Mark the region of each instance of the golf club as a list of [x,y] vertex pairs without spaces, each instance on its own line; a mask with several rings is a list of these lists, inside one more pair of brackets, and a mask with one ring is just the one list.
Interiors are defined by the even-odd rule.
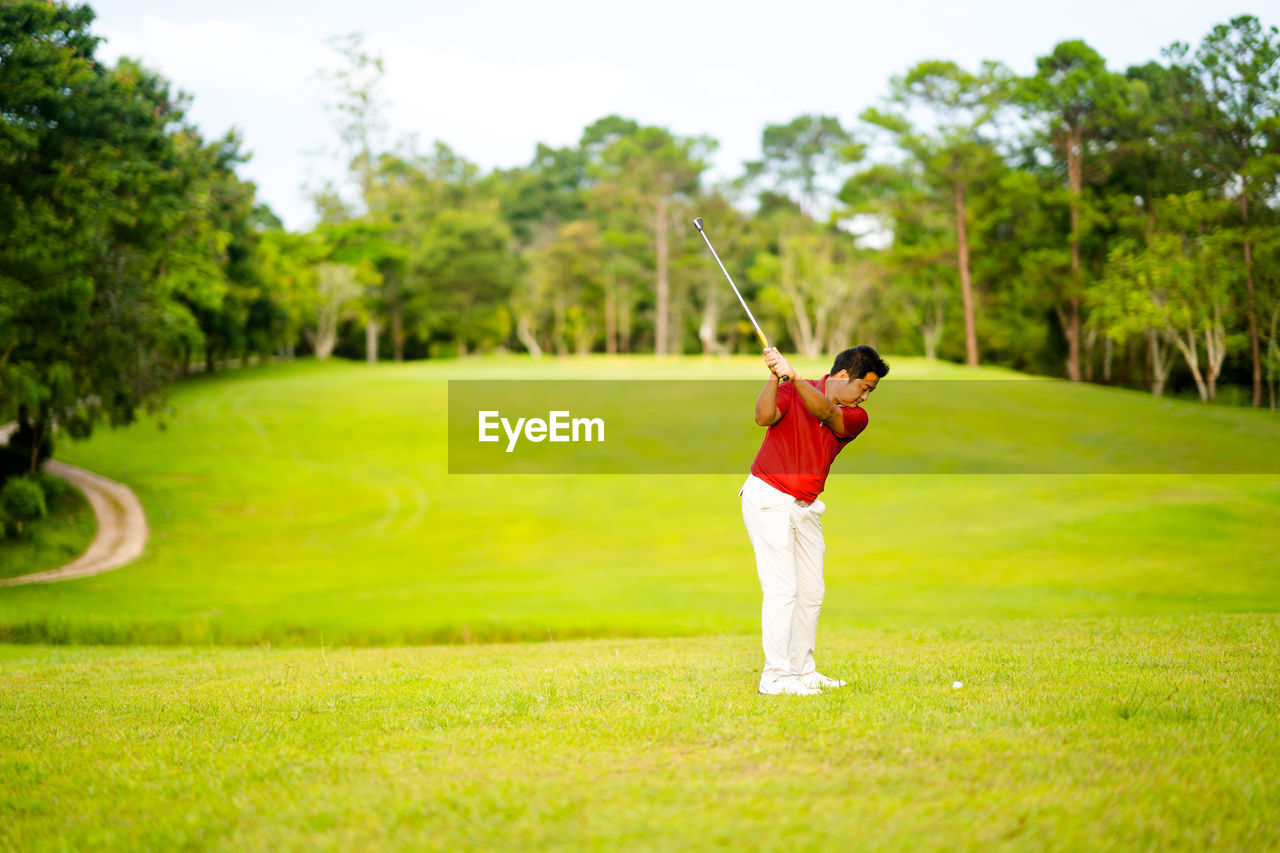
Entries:
[[[725,276],[752,324],[764,348],[768,349],[770,345],[748,306],[716,252],[704,230],[702,217],[696,217],[693,223],[703,238]],[[781,377],[782,382],[788,381],[786,377]]]

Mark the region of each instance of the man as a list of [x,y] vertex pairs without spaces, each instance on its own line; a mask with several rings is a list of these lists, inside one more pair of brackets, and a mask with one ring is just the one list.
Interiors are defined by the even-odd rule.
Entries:
[[836,358],[830,373],[815,381],[804,380],[776,348],[765,349],[764,359],[772,374],[755,403],[755,421],[768,429],[740,494],[744,520],[755,554],[762,591],[762,632],[765,663],[758,690],[763,694],[815,695],[825,688],[844,686],[845,682],[818,673],[813,658],[819,614],[824,595],[823,567],[824,543],[820,520],[826,506],[819,500],[834,457],[866,427],[869,418],[861,406],[890,368],[872,347],[863,345],[844,350]]

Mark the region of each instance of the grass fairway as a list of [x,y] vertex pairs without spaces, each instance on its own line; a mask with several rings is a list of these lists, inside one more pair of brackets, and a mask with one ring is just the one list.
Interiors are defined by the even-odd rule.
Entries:
[[[560,365],[511,358],[401,365],[298,363],[195,379],[177,387],[167,430],[150,421],[58,447],[58,457],[130,484],[146,508],[154,537],[143,559],[123,570],[64,583],[5,589],[0,596],[0,642],[378,644],[753,632],[757,627],[759,590],[736,496],[759,435],[748,398],[736,415],[748,446],[737,474],[685,476],[448,476],[445,440],[446,377],[491,378],[500,401],[501,383],[536,377],[755,376],[755,362],[591,360]],[[955,619],[1275,610],[1280,601],[1280,476],[984,476],[900,475],[854,476],[862,446],[891,415],[887,395],[872,402],[870,429],[838,459],[826,492],[828,626],[908,626]],[[1079,443],[1070,427],[1084,410],[1092,422],[1126,423],[1134,406],[1169,406],[1207,441],[1247,463],[1267,434],[1280,452],[1280,421],[1272,413],[1150,401],[1143,395],[1057,383],[1045,390],[1061,397],[1063,431],[1040,436],[1044,454],[1068,453]],[[901,359],[885,383],[915,375],[974,375]]]
[[651,639],[457,647],[319,650],[1,647],[0,765],[5,787],[0,843],[5,849],[367,849],[424,850],[614,849],[1261,850],[1276,847],[1274,816],[1280,812],[1280,620],[1274,614],[1013,621],[913,630],[836,630],[824,636],[830,668],[850,676],[850,686],[818,697],[759,697],[753,693],[759,656],[754,638]]
[[[890,441],[893,379],[972,377],[963,370],[900,359],[870,405],[871,428],[838,459],[826,493],[827,599],[819,635],[820,668],[852,683],[818,697],[758,697],[759,589],[735,494],[746,473],[697,476],[449,476],[445,438],[446,377],[517,383],[526,378],[755,377],[756,360],[589,360],[563,363],[500,358],[410,365],[291,364],[198,378],[177,387],[166,429],[151,421],[58,448],[58,457],[130,484],[146,507],[153,538],[143,559],[121,570],[69,582],[0,589],[0,766],[0,849],[784,849],[1276,849],[1280,786],[1280,475],[856,475],[860,453],[904,454],[927,469],[932,448]],[[1280,442],[1275,413],[1214,408],[1105,389],[1045,383],[1037,398],[1036,453],[1092,452],[1101,437],[1148,413],[1144,443],[1190,439],[1239,470]],[[972,419],[955,443],[990,455],[1003,412],[992,410],[990,432]],[[737,419],[752,446],[759,436],[746,399]]]

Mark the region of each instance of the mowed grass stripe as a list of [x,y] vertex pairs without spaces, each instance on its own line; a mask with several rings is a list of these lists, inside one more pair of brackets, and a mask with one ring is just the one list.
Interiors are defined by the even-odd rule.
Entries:
[[849,687],[817,697],[760,697],[753,692],[759,653],[755,636],[423,648],[347,649],[217,649],[2,647],[0,847],[29,850],[103,848],[303,849],[666,849],[691,846],[736,849],[1267,849],[1275,847],[1273,816],[1280,810],[1280,683],[1280,617],[1273,615],[1193,615],[1131,618],[977,621],[940,628],[824,631],[827,668],[852,680]]
[[[164,430],[154,419],[58,447],[59,457],[130,484],[146,506],[153,535],[146,557],[125,569],[73,582],[0,590],[0,640],[28,642],[291,644],[389,644],[743,633],[756,628],[759,590],[736,496],[750,459],[735,476],[448,476],[445,411],[447,378],[492,379],[498,401],[503,384],[530,378],[740,378],[760,373],[756,360],[650,359],[543,360],[480,358],[458,362],[382,365],[300,362],[195,378],[176,387]],[[837,461],[826,495],[828,601],[823,624],[897,626],[967,619],[1275,610],[1280,602],[1280,478],[1273,476],[980,476],[858,475],[857,441]],[[1254,436],[1280,421],[1268,412],[1222,410],[1062,383],[1064,419],[1085,407],[1096,420],[1124,417],[1142,405],[1205,414],[1204,433],[1229,449],[1237,420]],[[891,378],[972,376],[957,368],[897,358]],[[754,435],[750,399],[735,416]],[[871,434],[886,420],[871,406]],[[1017,377],[1005,371],[979,371],[981,377]]]

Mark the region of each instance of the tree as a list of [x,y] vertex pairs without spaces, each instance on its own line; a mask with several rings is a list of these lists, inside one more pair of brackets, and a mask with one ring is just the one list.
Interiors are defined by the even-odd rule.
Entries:
[[863,150],[835,116],[801,115],[786,124],[766,125],[762,135],[762,160],[746,164],[746,175],[749,180],[764,180],[773,191],[787,195],[797,203],[805,217],[815,218],[820,210],[830,212],[830,200],[821,192],[823,180],[839,182],[839,168],[862,158]]
[[1138,200],[1139,211],[1143,219],[1138,230],[1144,238],[1154,232],[1159,204],[1168,196],[1194,191],[1212,191],[1215,185],[1184,142],[1194,129],[1188,102],[1205,100],[1204,88],[1188,69],[1178,65],[1166,66],[1154,61],[1127,69],[1131,100],[1128,109],[1113,117],[1115,132],[1110,140],[1110,168],[1100,188],[1103,192]]
[[451,337],[459,355],[466,355],[472,348],[492,345],[504,339],[510,331],[510,313],[507,304],[515,284],[516,262],[511,249],[513,234],[498,215],[495,204],[476,208],[443,211],[431,224],[409,263],[428,285],[424,290],[414,294],[414,313],[424,334],[442,333]]
[[582,148],[555,148],[539,143],[529,165],[517,169],[493,171],[486,180],[488,195],[499,198],[503,218],[520,244],[526,247],[545,240],[563,224],[584,218],[586,214],[585,191],[587,183],[587,156]]
[[1243,272],[1252,374],[1252,406],[1261,406],[1263,376],[1259,338],[1257,300],[1252,257],[1255,240],[1251,232],[1251,199],[1255,206],[1274,192],[1280,168],[1280,31],[1275,27],[1265,28],[1254,16],[1240,16],[1214,28],[1203,40],[1191,60],[1186,44],[1174,44],[1167,53],[1177,61],[1185,63],[1207,97],[1184,100],[1190,132],[1183,139],[1215,177],[1223,193],[1235,196],[1244,233],[1242,242]]
[[1069,195],[1070,231],[1068,239],[1071,261],[1070,280],[1055,308],[1068,344],[1067,372],[1070,380],[1079,381],[1083,378],[1081,363],[1082,294],[1084,285],[1081,250],[1087,216],[1083,189],[1087,180],[1096,179],[1104,166],[1102,141],[1127,108],[1131,90],[1124,77],[1107,70],[1105,60],[1082,40],[1060,42],[1049,55],[1037,58],[1037,73],[1021,82],[1019,98],[1027,118],[1040,128],[1041,142],[1055,162],[1065,165]]
[[863,170],[845,183],[840,198],[852,213],[873,218],[878,228],[892,233],[892,243],[877,255],[880,266],[890,282],[889,293],[884,306],[897,324],[906,326],[920,336],[923,350],[928,359],[937,358],[946,323],[948,292],[954,289],[956,256],[954,210],[928,185],[922,164],[918,160],[910,159],[898,164],[877,164]]
[[653,275],[653,240],[646,226],[647,213],[634,193],[625,192],[615,184],[599,181],[586,192],[587,211],[601,226],[601,236],[608,249],[604,270],[605,304],[605,351],[611,354],[632,352],[635,343],[636,317],[641,299],[650,291]]
[[307,329],[307,335],[317,360],[327,360],[331,355],[337,340],[338,326],[341,320],[353,315],[363,288],[359,269],[353,265],[328,261],[319,264],[316,268],[316,287],[313,308],[313,325]]
[[[197,180],[188,192],[190,216],[169,231],[169,241],[176,249],[185,243],[185,251],[168,264],[185,264],[186,284],[178,294],[195,318],[203,337],[206,372],[213,372],[217,359],[237,354],[245,359],[249,346],[250,311],[262,294],[256,259],[260,237],[255,222],[255,186],[240,180],[233,169],[249,159],[241,150],[239,136],[234,131],[202,149],[191,145],[189,171]],[[190,357],[184,354],[184,369]]]
[[211,150],[183,120],[184,98],[171,95],[166,80],[127,59],[110,69],[93,59],[97,40],[87,32],[93,16],[88,8],[22,0],[0,5],[0,232],[0,363],[0,421],[15,418],[28,442],[33,472],[55,424],[80,438],[104,420],[114,425],[131,422],[139,409],[156,410],[183,356],[204,341],[189,304],[214,305],[225,293],[226,230],[213,221],[210,193],[216,177],[216,144]]
[[537,250],[531,271],[531,284],[553,307],[552,343],[558,355],[566,355],[571,346],[578,354],[588,354],[600,332],[605,311],[604,286],[606,247],[595,222],[579,220],[561,226],[554,240]]
[[[330,39],[330,44],[341,56],[343,64],[336,69],[321,73],[334,88],[335,100],[330,104],[342,144],[348,156],[348,167],[356,181],[363,212],[370,212],[374,203],[374,181],[377,170],[375,149],[380,134],[385,128],[382,90],[385,71],[382,57],[365,49],[363,35],[358,32]],[[368,310],[366,326],[366,361],[377,362],[378,351],[379,315],[376,310]],[[367,296],[366,303],[370,309],[378,308],[379,294],[372,290]],[[348,219],[351,214],[339,207],[335,210],[332,198],[328,205],[330,212]],[[317,198],[318,206],[324,207],[322,193]],[[373,288],[384,283],[380,276]]]
[[429,153],[420,153],[411,145],[404,150],[380,155],[371,193],[371,210],[361,221],[363,232],[373,241],[366,249],[380,276],[380,286],[371,305],[372,310],[389,318],[393,358],[398,362],[404,359],[406,339],[411,327],[421,328],[420,318],[411,315],[414,307],[423,304],[419,298],[431,285],[422,278],[421,269],[410,263],[411,247],[420,244],[435,218],[447,210],[464,208],[475,204],[483,192],[478,177],[479,169],[443,143],[436,142]]
[[596,178],[616,186],[619,191],[632,197],[647,214],[654,239],[655,273],[655,353],[664,354],[676,351],[672,334],[669,240],[673,205],[679,197],[695,192],[707,164],[703,158],[715,149],[714,141],[706,137],[678,137],[660,127],[638,127],[615,116],[598,121],[584,133],[584,149],[608,141],[595,165]]
[[[1005,102],[1011,78],[1003,66],[987,61],[975,75],[950,62],[928,61],[915,66],[904,76],[891,80],[891,100],[888,109],[871,108],[863,113],[864,120],[889,132],[898,147],[921,166],[926,182],[949,197],[955,230],[956,267],[959,273],[964,319],[966,363],[975,367],[979,361],[974,288],[971,275],[968,202],[967,197],[973,185],[991,175],[1000,163],[992,136],[994,121]],[[924,128],[916,127],[910,116],[925,110],[930,120]]]
[[327,105],[335,117],[335,125],[348,159],[348,167],[356,181],[361,203],[367,206],[371,196],[376,167],[375,147],[379,144],[380,135],[385,129],[383,89],[385,73],[382,56],[365,50],[363,33],[351,33],[329,39],[329,45],[341,56],[342,64],[334,69],[322,71],[321,76],[334,88],[334,100]]
[[1159,245],[1153,232],[1144,249],[1131,242],[1120,245],[1111,251],[1106,274],[1090,286],[1085,295],[1091,311],[1091,320],[1113,339],[1122,342],[1137,338],[1146,344],[1149,370],[1148,381],[1152,396],[1162,397],[1173,366],[1172,348],[1174,344],[1168,330],[1169,280],[1168,259],[1176,258],[1167,242]]
[[283,358],[293,358],[296,342],[302,337],[312,309],[317,301],[318,283],[318,266],[324,254],[322,243],[315,234],[294,234],[273,226],[263,231],[256,255],[258,270],[257,276],[263,287],[263,295],[277,314],[279,325],[272,337],[276,343],[276,354]]
[[1090,302],[1097,305],[1108,323],[1110,333],[1120,336],[1140,331],[1152,343],[1153,391],[1158,395],[1168,374],[1167,365],[1154,347],[1160,338],[1172,344],[1183,355],[1202,400],[1210,403],[1217,395],[1217,379],[1228,351],[1236,342],[1229,331],[1234,325],[1234,293],[1240,269],[1229,261],[1240,235],[1237,231],[1220,227],[1225,215],[1222,203],[1195,193],[1167,198],[1163,207],[1161,227],[1144,247],[1124,246],[1112,251],[1106,278],[1089,292]]
[[[677,273],[690,283],[691,302],[697,313],[696,334],[704,354],[721,354],[734,351],[743,342],[754,351],[759,351],[758,339],[719,267],[696,228],[688,228],[677,245]],[[737,273],[749,270],[754,258],[777,238],[759,216],[753,219],[739,210],[719,191],[698,198],[698,211],[705,219],[705,225],[726,268],[733,271],[735,285],[743,292],[767,331],[769,323],[763,312],[765,307],[751,292],[751,278]]]
[[1268,389],[1269,406],[1274,410],[1280,407],[1280,226],[1273,222],[1269,227],[1256,229],[1253,234],[1256,240],[1255,272],[1258,286],[1258,304],[1261,332],[1266,345],[1264,353],[1264,376]]
[[840,342],[847,341],[866,305],[859,297],[866,285],[848,258],[847,247],[839,245],[839,237],[830,231],[784,235],[781,239],[778,254],[762,253],[748,272],[756,283],[773,282],[762,292],[765,299],[777,305],[785,318],[793,344],[801,355],[815,357],[833,349],[844,349]]

